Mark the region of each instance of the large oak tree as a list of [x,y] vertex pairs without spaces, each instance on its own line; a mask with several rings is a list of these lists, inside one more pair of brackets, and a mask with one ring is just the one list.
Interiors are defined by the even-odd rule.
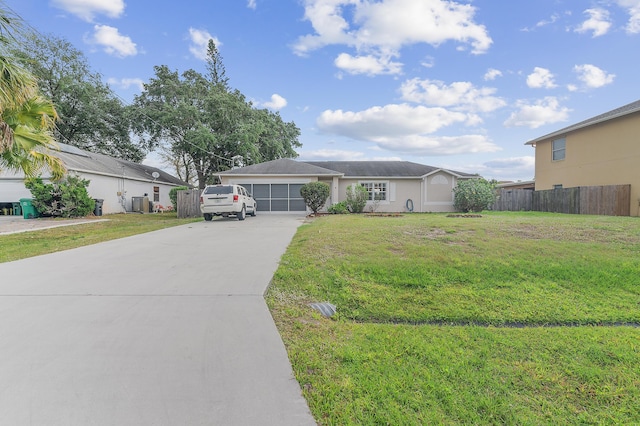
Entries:
[[297,156],[294,148],[301,146],[298,140],[300,132],[295,123],[283,121],[279,114],[263,109],[255,109],[240,91],[230,88],[222,60],[214,42],[210,39],[208,48],[207,75],[203,75],[193,70],[187,70],[181,74],[164,66],[155,66],[155,76],[146,84],[143,91],[134,101],[134,130],[152,149],[163,146],[176,158],[188,159],[176,163],[184,170],[177,170],[177,174],[183,178],[195,175],[201,188],[215,180],[215,173],[233,168],[235,161],[247,165],[280,158]]

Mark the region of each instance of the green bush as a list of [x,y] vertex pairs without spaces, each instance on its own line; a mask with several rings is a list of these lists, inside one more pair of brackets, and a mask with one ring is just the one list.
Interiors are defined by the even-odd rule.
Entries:
[[363,213],[367,201],[369,197],[368,191],[361,185],[348,185],[346,192],[346,203],[348,210],[352,213]]
[[307,206],[312,210],[314,214],[323,207],[330,194],[330,187],[326,183],[318,182],[311,182],[301,186],[300,192]]
[[177,192],[181,190],[187,190],[190,188],[186,186],[176,186],[178,187],[173,187],[169,192],[169,197],[172,204],[175,210],[177,207]]
[[494,203],[496,198],[495,185],[484,179],[480,178],[476,179],[459,180],[456,187],[453,189],[454,195],[454,206],[458,211],[465,212],[479,212],[486,209],[489,206]]
[[32,202],[35,208],[44,216],[65,217],[65,218],[86,216],[94,211],[95,207],[95,200],[90,197],[86,189],[91,181],[75,176],[69,175],[64,178],[49,184],[45,184],[41,178],[33,178],[25,180],[25,186],[31,191],[33,198]]
[[348,209],[346,201],[342,201],[335,204],[334,204],[328,208],[328,212],[332,214],[345,214],[349,213],[349,209]]

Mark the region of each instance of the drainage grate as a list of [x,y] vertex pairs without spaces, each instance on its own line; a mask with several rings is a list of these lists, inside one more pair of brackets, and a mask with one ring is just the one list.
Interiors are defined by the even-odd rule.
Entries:
[[336,312],[336,306],[330,303],[326,302],[321,302],[323,303],[313,303],[309,305],[314,309],[318,311],[325,317],[329,317],[333,316]]

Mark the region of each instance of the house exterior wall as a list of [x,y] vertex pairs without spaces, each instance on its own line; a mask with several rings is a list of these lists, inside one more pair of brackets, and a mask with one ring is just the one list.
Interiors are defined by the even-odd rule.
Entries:
[[583,186],[593,186],[631,184],[631,200],[630,211],[632,216],[638,216],[640,212],[640,173],[638,173],[638,162],[640,155],[640,112],[611,120],[574,131],[565,135],[565,159],[552,161],[552,145],[553,139],[537,142],[535,150],[535,190],[553,189],[555,185],[560,185],[564,188]]
[[372,177],[370,178],[348,179],[340,179],[339,184],[339,193],[337,202],[346,200],[346,193],[348,185],[358,185],[364,182],[383,182],[387,183],[387,200],[376,203],[369,201],[365,207],[365,212],[373,211],[380,212],[408,212],[406,205],[408,199],[412,200],[414,204],[414,212],[419,212],[420,203],[421,179],[398,179],[379,177]]
[[[149,201],[154,201],[154,187],[159,187],[159,201],[154,202],[165,207],[172,205],[169,196],[169,192],[174,186],[158,182],[142,181],[119,178],[114,177],[82,173],[82,177],[89,180],[88,193],[92,198],[103,199],[103,214],[121,213],[127,211],[132,211],[132,197],[142,197],[145,193],[149,197]],[[118,194],[124,192],[124,203]]]
[[[141,181],[118,178],[111,176],[99,175],[82,172],[73,173],[90,181],[87,190],[90,197],[104,200],[102,208],[103,214],[121,213],[127,211],[131,211],[132,204],[131,197],[142,196],[147,193],[150,201],[153,201],[154,186],[159,187],[159,203],[165,207],[170,205],[169,192],[173,186],[168,184],[146,181]],[[31,192],[26,188],[22,177],[15,175],[4,175],[0,180],[1,185],[0,202],[15,202],[22,198],[32,198]],[[125,198],[124,207],[117,192],[124,192]]]
[[439,172],[432,175],[427,176],[425,185],[424,204],[422,211],[429,212],[450,212],[455,211],[453,204],[454,197],[453,190],[457,183],[456,177],[450,174],[442,172]]

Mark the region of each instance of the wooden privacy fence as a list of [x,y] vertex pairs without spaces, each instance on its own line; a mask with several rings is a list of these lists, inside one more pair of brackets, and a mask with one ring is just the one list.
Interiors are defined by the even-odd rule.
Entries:
[[501,188],[497,200],[490,209],[500,211],[533,211],[575,214],[583,214],[621,216],[630,216],[630,201],[631,185],[610,185],[608,186],[588,186],[538,191],[520,189],[510,190]]
[[199,199],[200,195],[200,190],[196,189],[189,190],[181,190],[177,191],[177,218],[184,218],[199,217],[201,216]]

